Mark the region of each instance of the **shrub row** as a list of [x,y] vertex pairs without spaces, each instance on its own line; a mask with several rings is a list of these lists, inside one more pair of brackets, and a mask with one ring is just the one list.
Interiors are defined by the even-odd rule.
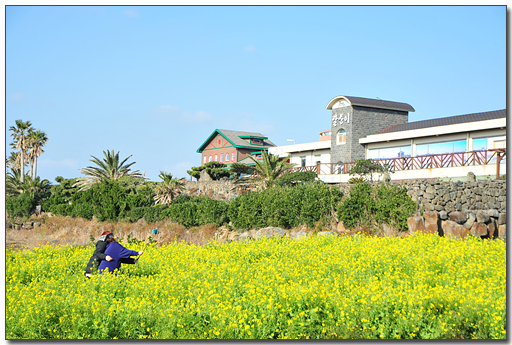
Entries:
[[335,188],[330,188],[327,184],[317,181],[290,187],[275,187],[256,193],[251,193],[240,196],[230,202],[228,212],[228,216],[235,228],[242,229],[246,229],[270,226],[276,226],[286,228],[295,227],[304,223],[309,227],[313,227],[319,221],[324,222],[328,221],[335,211],[336,204],[340,201],[343,195],[342,192]]
[[416,209],[417,205],[407,194],[406,188],[402,186],[385,183],[378,184],[372,188],[372,184],[365,183],[359,183],[354,185],[350,192],[350,196],[338,205],[337,212],[338,218],[343,221],[346,227],[351,228],[357,226],[379,224],[386,223],[395,227],[399,230],[403,231],[407,229],[407,218],[413,215]]
[[[43,204],[43,210],[59,215],[90,219],[94,216],[101,221],[126,221],[135,222],[142,218],[148,223],[168,219],[188,227],[210,224],[222,225],[230,223],[237,229],[247,229],[271,226],[290,228],[305,224],[312,229],[317,223],[321,226],[332,220],[336,212],[347,228],[353,228],[357,226],[387,223],[401,230],[407,230],[407,220],[415,211],[416,205],[408,195],[405,188],[384,183],[373,186],[367,183],[357,183],[352,189],[349,196],[344,198],[341,191],[320,181],[306,181],[311,177],[306,174],[296,175],[291,174],[289,179],[281,181],[280,185],[259,192],[242,195],[231,201],[214,200],[204,196],[180,196],[167,206],[160,205],[152,206],[154,193],[150,185],[129,186],[118,181],[104,180],[85,191],[78,192],[72,185],[75,180],[64,180],[58,185],[52,187],[52,195]],[[6,209],[9,214],[28,216],[27,211],[34,206],[27,197],[7,198]]]

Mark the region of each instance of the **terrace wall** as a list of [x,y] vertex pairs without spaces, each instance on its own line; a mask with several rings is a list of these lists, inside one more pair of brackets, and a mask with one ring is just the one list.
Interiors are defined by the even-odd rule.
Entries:
[[[414,201],[418,202],[419,209],[425,211],[447,211],[445,212],[476,210],[485,210],[494,209],[501,213],[506,211],[506,180],[501,180],[459,181],[447,181],[427,180],[418,180],[392,181],[391,184],[399,184],[405,186],[409,195]],[[347,184],[339,184],[335,185],[346,195],[350,194],[350,190],[353,185]]]

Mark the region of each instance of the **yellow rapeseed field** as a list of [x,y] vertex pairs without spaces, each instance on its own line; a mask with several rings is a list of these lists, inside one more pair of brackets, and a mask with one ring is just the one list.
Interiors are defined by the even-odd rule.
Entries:
[[[323,338],[402,339],[485,339],[506,339],[506,244],[501,240],[484,240],[473,238],[458,240],[430,235],[416,235],[403,238],[356,236],[326,237],[315,236],[296,241],[285,238],[197,246],[177,243],[148,247],[137,265],[124,265],[118,275],[101,275],[86,279],[82,273],[94,247],[64,246],[41,246],[31,251],[6,251],[6,339],[213,339]],[[125,245],[131,250],[141,250],[143,245]]]

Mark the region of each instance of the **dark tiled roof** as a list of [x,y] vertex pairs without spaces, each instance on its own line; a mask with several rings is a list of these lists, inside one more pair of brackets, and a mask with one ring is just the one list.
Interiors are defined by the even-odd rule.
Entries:
[[463,115],[454,116],[442,118],[427,120],[420,121],[394,125],[387,128],[379,133],[387,133],[426,128],[449,125],[489,120],[501,118],[506,118],[506,108],[501,110],[493,111]]
[[265,136],[259,133],[252,132],[248,132],[236,131],[219,129],[217,130],[221,133],[236,146],[241,146],[255,148],[265,148],[277,146],[267,139],[263,139],[263,146],[259,145],[254,145],[249,143],[245,140],[239,137],[242,136],[247,136],[260,137],[265,138]]
[[350,101],[352,105],[355,105],[369,107],[389,109],[407,111],[415,112],[414,108],[410,105],[406,103],[396,102],[377,99],[364,98],[360,97],[344,96],[346,98]]

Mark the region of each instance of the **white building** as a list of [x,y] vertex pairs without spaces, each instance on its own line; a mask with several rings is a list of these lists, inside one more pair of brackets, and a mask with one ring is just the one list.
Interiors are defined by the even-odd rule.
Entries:
[[[497,173],[506,175],[506,109],[413,122],[394,124],[376,133],[356,138],[356,143],[351,146],[352,151],[361,150],[354,146],[363,146],[365,157],[390,166],[394,172],[391,176],[392,180],[434,178],[464,180],[469,172],[473,172],[479,179],[496,177]],[[277,154],[281,157],[291,156],[290,162],[297,164],[295,170],[304,171],[315,171],[321,180],[332,183],[347,182],[351,176],[347,173],[355,162],[333,162],[331,153],[334,147],[339,153],[344,143],[331,138],[331,131],[321,131],[320,141],[316,142],[274,147],[269,149],[270,153]],[[347,115],[356,118],[363,105],[366,113],[374,111],[374,103],[384,109],[387,103],[396,104],[392,102],[342,96],[337,96],[345,101]],[[347,137],[352,136],[352,141],[357,134],[354,122],[342,129],[335,128],[336,133],[342,131]],[[350,104],[356,99],[359,104]],[[385,115],[383,110],[379,110]]]
[[269,148],[269,153],[281,156],[279,157],[283,158],[291,155],[290,162],[296,164],[296,167],[310,167],[315,166],[318,164],[327,164],[331,162],[330,158],[331,140],[330,130],[320,132],[320,141],[316,142],[278,146]]

